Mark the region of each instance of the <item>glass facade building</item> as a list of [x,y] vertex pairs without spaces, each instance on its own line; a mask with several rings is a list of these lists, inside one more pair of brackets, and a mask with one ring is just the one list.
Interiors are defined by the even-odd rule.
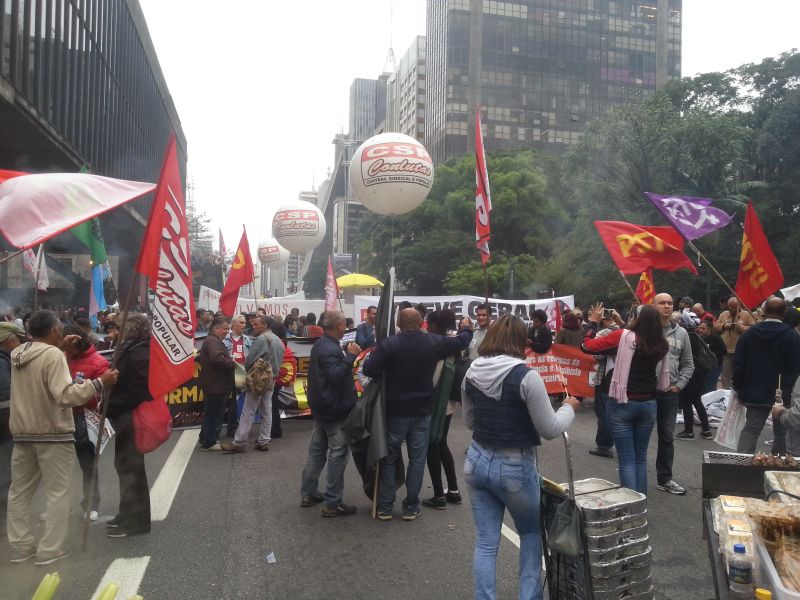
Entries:
[[588,122],[615,104],[641,100],[681,75],[681,0],[427,0],[427,71],[428,97],[425,143],[436,164],[473,150],[474,111],[477,104],[481,105],[486,149],[542,145],[558,150],[578,141]]
[[424,143],[426,104],[426,87],[427,81],[425,55],[425,46],[426,40],[424,36],[417,36],[414,41],[397,64],[397,69],[389,78],[387,88],[387,110],[385,132],[399,132],[414,138]]

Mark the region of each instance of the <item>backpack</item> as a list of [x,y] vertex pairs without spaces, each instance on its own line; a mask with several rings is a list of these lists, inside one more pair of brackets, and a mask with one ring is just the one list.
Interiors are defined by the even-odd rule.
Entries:
[[[274,375],[270,361],[259,357],[247,372],[246,381],[246,390],[256,395],[260,395],[274,387]],[[272,349],[272,344],[269,337],[265,336],[270,352]]]
[[718,364],[717,357],[710,349],[703,339],[697,334],[693,332],[689,332],[693,360],[695,365],[696,369],[707,372],[717,368]]

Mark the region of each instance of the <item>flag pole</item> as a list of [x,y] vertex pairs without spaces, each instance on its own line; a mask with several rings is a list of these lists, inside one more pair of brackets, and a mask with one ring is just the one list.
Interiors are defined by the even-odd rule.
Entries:
[[620,268],[617,271],[631,293],[634,299],[638,301],[638,297],[636,295],[635,291]]
[[38,301],[39,283],[41,279],[41,270],[42,260],[44,259],[45,247],[45,242],[40,243],[39,253],[37,259],[36,275],[35,280],[34,299],[34,303],[33,310],[36,311],[37,309]]
[[753,319],[756,320],[755,316],[730,285],[709,260],[702,253],[694,244],[693,241],[687,241],[689,247],[702,259],[723,284],[731,293],[736,298],[740,305],[746,313],[750,314]]
[[2,258],[0,258],[0,264],[2,264],[18,256],[24,252],[25,252],[25,248],[17,251]]
[[488,306],[489,279],[488,281],[488,270],[485,262],[483,262],[484,283],[484,290],[485,302]]
[[375,519],[377,515],[377,497],[379,481],[379,474],[380,460],[375,463],[375,474],[373,490],[371,515],[372,519]]
[[[88,545],[88,534],[90,523],[89,517],[94,499],[94,492],[97,480],[100,451],[107,417],[110,388],[104,386],[100,410],[100,421],[98,427],[98,433],[91,475],[90,484],[84,517],[82,536],[81,552],[86,552]],[[127,324],[129,312],[137,277],[135,272],[126,295],[117,341],[111,360],[110,369],[116,369],[120,348]]]

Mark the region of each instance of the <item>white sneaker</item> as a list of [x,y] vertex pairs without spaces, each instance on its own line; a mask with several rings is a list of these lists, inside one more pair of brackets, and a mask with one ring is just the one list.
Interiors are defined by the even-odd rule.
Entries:
[[[89,512],[89,521],[91,522],[95,522],[98,520],[99,516],[97,511],[93,510]],[[84,513],[84,520],[86,516],[86,513]]]

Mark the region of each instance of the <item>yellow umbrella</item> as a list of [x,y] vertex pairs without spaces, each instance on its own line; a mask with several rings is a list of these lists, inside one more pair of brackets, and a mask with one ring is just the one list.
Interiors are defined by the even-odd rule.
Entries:
[[366,288],[383,287],[383,284],[377,279],[369,275],[354,273],[346,275],[337,278],[337,284],[340,289],[353,288]]

